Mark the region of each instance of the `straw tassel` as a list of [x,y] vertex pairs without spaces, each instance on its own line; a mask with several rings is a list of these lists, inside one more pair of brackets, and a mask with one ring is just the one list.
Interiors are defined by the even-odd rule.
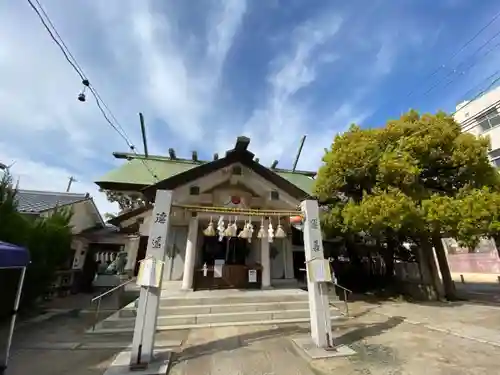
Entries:
[[274,231],[271,220],[270,222],[269,220],[268,231],[268,242],[271,243],[273,242],[274,235]]
[[259,230],[256,237],[261,239],[266,237],[266,231],[264,229],[264,218],[262,218]]
[[217,227],[219,238],[220,243],[223,240],[224,236],[225,228],[224,221],[224,217],[222,216],[220,216]]

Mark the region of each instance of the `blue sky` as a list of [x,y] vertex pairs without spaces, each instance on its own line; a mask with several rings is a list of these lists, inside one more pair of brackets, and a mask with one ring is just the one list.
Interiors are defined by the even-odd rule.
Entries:
[[[144,112],[151,154],[166,154],[169,147],[175,147],[177,155],[187,157],[191,150],[197,150],[201,158],[229,149],[238,135],[251,136],[251,150],[267,165],[277,158],[281,167],[290,167],[302,134],[308,134],[299,169],[317,169],[324,147],[328,147],[335,134],[344,131],[353,121],[365,127],[378,126],[412,107],[421,111],[453,110],[467,93],[470,98],[489,83],[485,79],[500,67],[500,18],[450,61],[450,57],[500,10],[496,0],[462,0],[336,1],[332,0],[134,1],[130,0],[84,1],[44,0],[42,4],[81,66],[136,145],[141,146],[138,112]],[[81,87],[80,80],[45,31],[26,1],[0,3],[0,100],[0,161],[8,164],[16,162],[12,169],[22,188],[64,190],[70,175],[76,176],[73,191],[92,193],[102,211],[115,211],[91,182],[120,163],[111,156],[112,151],[127,151],[127,145],[106,123],[92,100],[82,104],[75,99]]]

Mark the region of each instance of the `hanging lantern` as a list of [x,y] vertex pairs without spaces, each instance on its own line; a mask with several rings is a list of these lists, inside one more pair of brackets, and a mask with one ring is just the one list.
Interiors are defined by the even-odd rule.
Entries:
[[82,81],[83,87],[82,91],[78,94],[78,97],[77,97],[79,101],[84,102],[86,101],[86,96],[85,91],[86,93],[86,88],[89,87],[89,81],[86,79],[85,79]]
[[203,232],[205,236],[212,237],[216,235],[215,228],[214,230],[214,225],[212,219],[212,217],[210,217],[210,219],[209,223],[207,227]]
[[275,235],[276,238],[286,238],[286,234],[280,222],[280,220],[278,217],[278,226]]
[[264,218],[262,218],[259,230],[256,237],[261,239],[267,237],[266,232],[264,228]]
[[304,220],[303,216],[299,215],[295,216],[290,216],[290,224],[296,229],[302,231],[303,229],[303,224]]
[[268,242],[271,243],[273,242],[274,236],[274,231],[271,220],[270,222],[269,220],[268,231]]
[[298,216],[290,216],[289,220],[292,225],[297,224],[301,224],[303,221],[303,217],[300,215],[296,215]]

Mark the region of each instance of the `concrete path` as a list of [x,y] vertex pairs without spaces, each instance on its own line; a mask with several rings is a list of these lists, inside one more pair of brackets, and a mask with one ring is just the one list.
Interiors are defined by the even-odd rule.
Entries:
[[[493,374],[498,373],[500,318],[500,308],[468,304],[432,304],[426,305],[402,303],[369,304],[356,302],[351,305],[351,312],[354,317],[347,322],[333,324],[337,343],[348,345],[358,353],[351,357],[309,361],[296,350],[290,338],[309,332],[307,325],[260,326],[171,331],[158,335],[157,341],[176,344],[170,374],[181,375],[286,375],[354,374],[377,375],[436,375],[449,374],[460,375]],[[90,337],[83,332],[89,327],[88,313],[70,314],[55,317],[44,322],[20,329],[16,333],[12,359],[9,368],[8,375],[102,375],[121,348],[109,348],[110,342],[130,342],[130,336]]]
[[421,304],[398,303],[394,304],[384,304],[371,311],[388,317],[397,316],[404,318],[406,323],[416,325],[420,325],[434,331],[442,332],[463,338],[500,347],[500,307],[465,303],[443,303]]
[[191,331],[181,353],[174,357],[174,363],[170,371],[170,375],[213,375],[217,374],[246,375],[272,375],[276,374],[303,375],[315,375],[306,360],[298,355],[291,341],[286,338],[293,334],[308,332],[306,328],[301,328],[296,326],[280,327],[258,326],[260,327],[228,327],[213,329],[201,329]]

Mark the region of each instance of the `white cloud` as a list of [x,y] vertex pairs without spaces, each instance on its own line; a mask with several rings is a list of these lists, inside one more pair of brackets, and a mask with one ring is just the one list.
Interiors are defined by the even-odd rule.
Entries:
[[98,191],[98,187],[91,181],[87,180],[85,176],[76,175],[70,170],[52,166],[40,161],[33,160],[23,153],[12,150],[5,143],[0,143],[0,160],[7,165],[13,165],[10,169],[14,179],[19,182],[19,188],[33,190],[41,190],[57,192],[65,192],[71,175],[77,180],[72,183],[70,191],[74,193],[89,193],[93,198],[101,214],[108,212],[115,213],[119,211],[118,205],[107,201],[106,196]]
[[[225,61],[246,10],[246,1],[240,0],[221,3],[213,9],[206,26],[210,31],[205,42],[207,49],[200,58],[192,58],[184,48],[185,39],[176,40],[172,20],[164,17],[152,8],[153,2],[116,2],[75,3],[73,7],[62,6],[62,1],[54,1],[44,6],[55,25],[95,86],[119,119],[128,119],[121,124],[136,143],[139,138],[137,112],[144,111],[147,118],[158,118],[165,121],[181,138],[188,142],[203,139],[203,118],[211,107],[210,103],[215,94]],[[103,171],[96,172],[96,163],[114,163],[110,152],[127,149],[125,142],[104,120],[90,95],[84,105],[75,99],[82,86],[80,80],[51,39],[34,13],[26,4],[1,3],[0,8],[0,68],[4,73],[0,82],[0,142],[6,142],[17,147],[0,148],[0,161],[7,162],[17,160],[12,172],[21,177],[21,188],[64,190],[69,176],[74,175],[79,182],[73,184],[75,190],[88,192],[95,196],[102,211],[116,210],[105,201],[91,180]],[[158,141],[150,137],[150,148],[152,152],[166,149],[164,141]],[[86,20],[84,29],[76,30],[83,16]],[[99,39],[86,37],[99,34]]]
[[191,52],[199,55],[199,51],[186,51],[186,46],[175,43],[175,33],[170,21],[145,6],[137,6],[132,17],[133,33],[135,48],[140,54],[140,71],[144,78],[142,88],[145,95],[151,102],[155,112],[159,114],[172,131],[191,141],[199,141],[204,135],[203,120],[210,112],[226,57],[240,26],[246,10],[246,2],[242,0],[223,2],[219,8],[215,9],[208,19],[206,28],[208,33],[206,54],[193,59],[187,58]]
[[[262,100],[253,107],[248,106],[224,79],[231,52],[241,33],[251,34],[255,30],[246,27],[246,17],[256,17],[254,11],[266,12],[273,7],[258,8],[254,3],[243,0],[200,2],[205,8],[184,10],[188,15],[195,14],[196,24],[180,24],[183,2],[116,0],[88,2],[84,0],[74,0],[70,7],[65,0],[46,0],[46,9],[75,56],[134,142],[139,143],[138,111],[144,112],[148,126],[150,152],[165,154],[168,147],[185,148],[200,144],[205,152],[224,151],[233,146],[236,135],[249,135],[252,139],[251,149],[265,164],[280,158],[280,166],[289,167],[302,135],[309,133],[299,167],[313,169],[318,165],[324,147],[328,147],[333,135],[353,122],[360,122],[370,114],[370,107],[361,104],[378,77],[389,74],[396,60],[397,46],[388,31],[380,31],[381,38],[373,37],[379,50],[372,52],[370,69],[349,55],[352,45],[344,40],[346,34],[358,36],[350,39],[360,43],[373,43],[366,35],[366,27],[351,30],[352,24],[344,21],[337,10],[329,5],[319,10],[318,15],[297,25],[286,25],[283,38],[274,38],[273,51],[257,48],[251,53],[263,53],[269,63],[267,76],[249,70],[257,82],[265,82],[265,91],[255,93]],[[126,143],[106,124],[91,97],[84,105],[75,99],[81,87],[80,79],[71,68],[29,7],[24,2],[0,2],[0,68],[3,73],[0,86],[0,162],[9,163],[17,160],[12,172],[20,176],[22,188],[64,191],[70,174],[78,179],[71,190],[92,193],[103,211],[113,211],[91,181],[115,163],[110,152],[126,150]],[[335,88],[318,94],[314,91],[318,86],[335,80],[337,64],[347,62],[365,80],[361,86],[333,98],[341,89]],[[224,95],[235,97],[233,109],[217,100]],[[289,12],[296,8],[275,1]]]
[[246,131],[255,141],[252,148],[260,158],[268,161],[279,158],[286,154],[294,153],[297,147],[301,136],[314,125],[307,122],[311,119],[307,104],[296,99],[296,94],[312,85],[317,78],[316,67],[318,60],[314,58],[319,48],[332,39],[341,28],[343,21],[341,17],[329,14],[307,22],[296,28],[292,36],[292,47],[289,53],[279,57],[271,64],[274,69],[268,78],[269,86],[268,98],[264,106],[255,110],[245,126]]

